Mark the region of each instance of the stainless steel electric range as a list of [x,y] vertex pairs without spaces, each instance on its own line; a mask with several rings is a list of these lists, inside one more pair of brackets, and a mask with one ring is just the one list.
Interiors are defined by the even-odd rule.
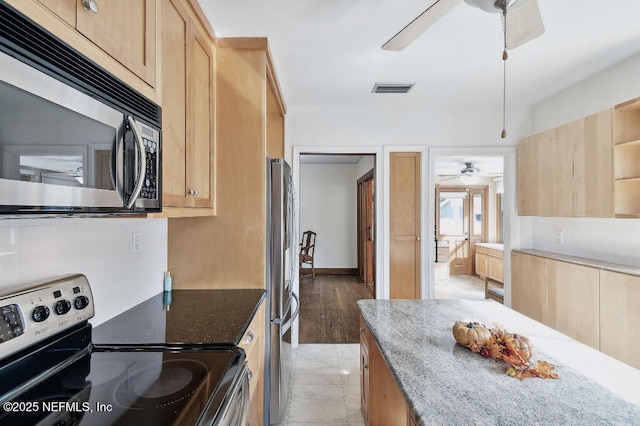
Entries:
[[92,328],[88,321],[94,314],[94,301],[88,281],[83,275],[73,275],[38,285],[28,290],[0,297],[0,424],[23,425],[107,425],[115,424],[193,425],[246,425],[249,388],[249,376],[243,350],[231,346],[175,344],[157,345],[117,345],[95,345],[92,341]]

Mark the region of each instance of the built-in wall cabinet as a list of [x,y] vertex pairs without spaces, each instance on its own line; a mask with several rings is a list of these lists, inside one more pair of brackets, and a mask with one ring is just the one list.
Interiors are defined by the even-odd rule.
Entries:
[[635,99],[619,105],[614,108],[614,131],[613,135],[614,145],[615,211],[617,217],[640,217],[640,99]]
[[520,216],[587,217],[640,217],[640,99],[635,99],[601,112],[543,132],[521,140],[518,145],[517,168],[518,210]]
[[612,109],[607,110],[521,140],[518,146],[517,167],[518,213],[522,216],[591,217],[612,217],[614,213],[612,145]]
[[640,368],[640,319],[637,308],[640,304],[640,269],[610,264],[588,259],[571,257],[544,252],[527,253],[513,250],[511,257],[512,261],[512,308],[565,334],[626,363],[636,368]]
[[86,9],[82,1],[70,0],[7,0],[9,4],[70,45],[154,101],[159,101],[157,93],[157,21],[158,13],[156,0],[113,0],[88,2]]
[[162,100],[163,160],[163,216],[209,216],[215,213],[215,138],[214,128],[215,120],[215,43],[208,35],[187,3],[181,0],[160,0],[162,5],[161,46],[162,58],[161,62],[162,74],[161,96]]
[[266,272],[267,215],[266,208],[266,157],[282,157],[284,153],[284,127],[285,107],[266,39],[262,38],[217,39],[216,64],[216,155],[217,209],[215,217],[169,219],[168,265],[172,273],[174,287],[205,288],[264,288]]

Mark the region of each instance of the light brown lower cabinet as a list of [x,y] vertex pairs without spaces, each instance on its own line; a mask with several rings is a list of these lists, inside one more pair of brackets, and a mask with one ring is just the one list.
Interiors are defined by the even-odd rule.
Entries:
[[640,368],[640,276],[610,271],[588,263],[589,259],[577,263],[518,252],[512,252],[512,308],[557,330],[573,338],[636,368]]
[[535,320],[548,325],[547,311],[547,291],[546,268],[546,262],[545,258],[512,251],[512,308],[517,311]]
[[607,271],[600,271],[600,350],[605,353],[640,370],[640,276],[635,276]]
[[594,348],[599,350],[599,273],[598,269],[551,259],[547,259],[548,311],[547,317],[549,326],[569,336]]
[[264,334],[265,326],[265,302],[263,302],[246,331],[238,345],[245,350],[248,369],[251,371],[250,386],[250,400],[248,426],[258,426],[263,424],[264,402],[264,370],[265,338]]
[[402,393],[376,343],[373,339],[364,321],[361,316],[361,396],[363,403],[362,407],[364,421],[367,426],[409,426],[417,423],[409,409]]

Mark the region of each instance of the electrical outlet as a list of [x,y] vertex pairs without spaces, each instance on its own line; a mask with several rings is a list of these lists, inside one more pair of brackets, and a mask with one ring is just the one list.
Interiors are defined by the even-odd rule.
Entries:
[[561,230],[555,230],[555,243],[558,244],[563,244],[563,231]]
[[142,233],[139,231],[133,231],[132,234],[131,251],[133,254],[138,253],[142,251]]

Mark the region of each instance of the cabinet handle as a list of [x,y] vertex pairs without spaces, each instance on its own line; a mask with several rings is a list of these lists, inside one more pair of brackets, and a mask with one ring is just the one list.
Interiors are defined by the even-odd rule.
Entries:
[[188,195],[198,196],[199,194],[199,190],[195,189],[189,189],[187,192]]
[[96,0],[82,0],[82,5],[84,10],[91,13],[98,14],[99,10],[99,8],[98,4]]
[[244,344],[248,344],[251,343],[254,338],[254,334],[250,331],[249,331],[246,338],[243,342]]
[[368,369],[368,364],[363,364],[362,367],[363,371],[364,370]]

